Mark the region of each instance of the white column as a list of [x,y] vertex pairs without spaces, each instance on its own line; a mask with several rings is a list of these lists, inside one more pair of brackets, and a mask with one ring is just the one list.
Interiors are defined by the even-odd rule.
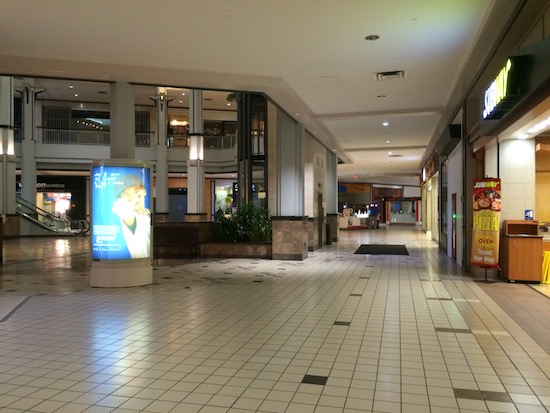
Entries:
[[[135,160],[135,102],[134,89],[131,84],[123,82],[116,82],[111,84],[111,105],[110,109],[111,121],[110,143],[111,159],[115,159],[114,163],[118,163],[117,158],[123,165],[125,159],[128,164],[132,164],[131,160]],[[124,260],[93,260],[90,269],[90,286],[95,287],[127,287],[153,284],[153,273],[152,260],[138,259],[139,260],[126,259]],[[150,240],[154,240],[153,228],[151,228]],[[92,227],[96,218],[92,217]]]
[[278,198],[279,202],[278,211],[278,215],[285,216],[304,216],[305,209],[304,204],[305,193],[304,188],[305,171],[304,170],[304,130],[302,125],[296,123],[288,117],[279,116],[278,154],[279,190]]
[[135,98],[133,85],[123,82],[116,82],[111,84],[110,90],[111,94],[110,110],[111,114],[110,143],[110,150],[111,158],[128,159],[135,159]]
[[189,98],[189,114],[190,120],[189,131],[189,149],[188,172],[188,189],[187,193],[188,205],[188,215],[197,215],[204,214],[204,205],[205,201],[204,186],[204,160],[203,137],[203,117],[202,90],[191,90]]
[[36,205],[36,196],[37,192],[36,187],[37,182],[36,151],[36,142],[34,138],[35,128],[34,122],[35,104],[35,100],[36,94],[41,92],[44,89],[37,89],[34,85],[34,79],[25,77],[23,86],[21,90],[23,118],[23,132],[21,162],[21,197],[25,200],[30,202]]
[[338,188],[337,167],[338,161],[336,152],[327,149],[326,156],[326,214],[338,214]]
[[15,198],[16,190],[15,173],[16,167],[15,163],[14,142],[13,115],[13,78],[2,76],[0,79],[0,154],[1,158],[0,171],[0,215],[15,214],[16,205]]

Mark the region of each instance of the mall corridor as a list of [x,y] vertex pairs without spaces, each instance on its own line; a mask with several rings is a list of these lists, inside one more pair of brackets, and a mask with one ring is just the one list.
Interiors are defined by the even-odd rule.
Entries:
[[[422,232],[413,226],[394,227],[377,230],[340,231],[338,242],[312,253],[303,261],[238,260],[154,261],[154,285],[119,289],[89,288],[89,241],[88,237],[4,239],[4,263],[0,268],[0,412],[171,412],[192,413],[283,412],[287,413],[394,412],[412,413],[499,412],[550,412],[550,299],[533,285],[506,283],[491,273],[486,284],[483,273],[465,274]],[[367,255],[354,253],[361,244],[404,244],[410,255]]]

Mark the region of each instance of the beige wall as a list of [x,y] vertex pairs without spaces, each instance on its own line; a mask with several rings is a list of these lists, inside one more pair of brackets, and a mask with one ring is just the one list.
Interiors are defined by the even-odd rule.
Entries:
[[535,219],[544,222],[550,222],[550,151],[544,150],[536,151],[536,196]]
[[550,172],[536,172],[536,200],[535,219],[539,221],[546,222],[550,222]]

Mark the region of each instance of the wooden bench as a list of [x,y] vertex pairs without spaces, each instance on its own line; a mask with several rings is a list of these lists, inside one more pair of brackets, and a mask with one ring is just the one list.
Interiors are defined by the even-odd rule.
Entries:
[[153,231],[153,258],[173,258],[190,257],[197,258],[199,255],[199,228],[195,226],[188,226],[166,223],[155,225]]

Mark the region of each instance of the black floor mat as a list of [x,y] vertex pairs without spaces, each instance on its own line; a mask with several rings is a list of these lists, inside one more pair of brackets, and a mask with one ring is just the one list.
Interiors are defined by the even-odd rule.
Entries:
[[385,255],[409,255],[408,251],[405,245],[399,245],[377,244],[363,244],[356,250],[355,254]]

